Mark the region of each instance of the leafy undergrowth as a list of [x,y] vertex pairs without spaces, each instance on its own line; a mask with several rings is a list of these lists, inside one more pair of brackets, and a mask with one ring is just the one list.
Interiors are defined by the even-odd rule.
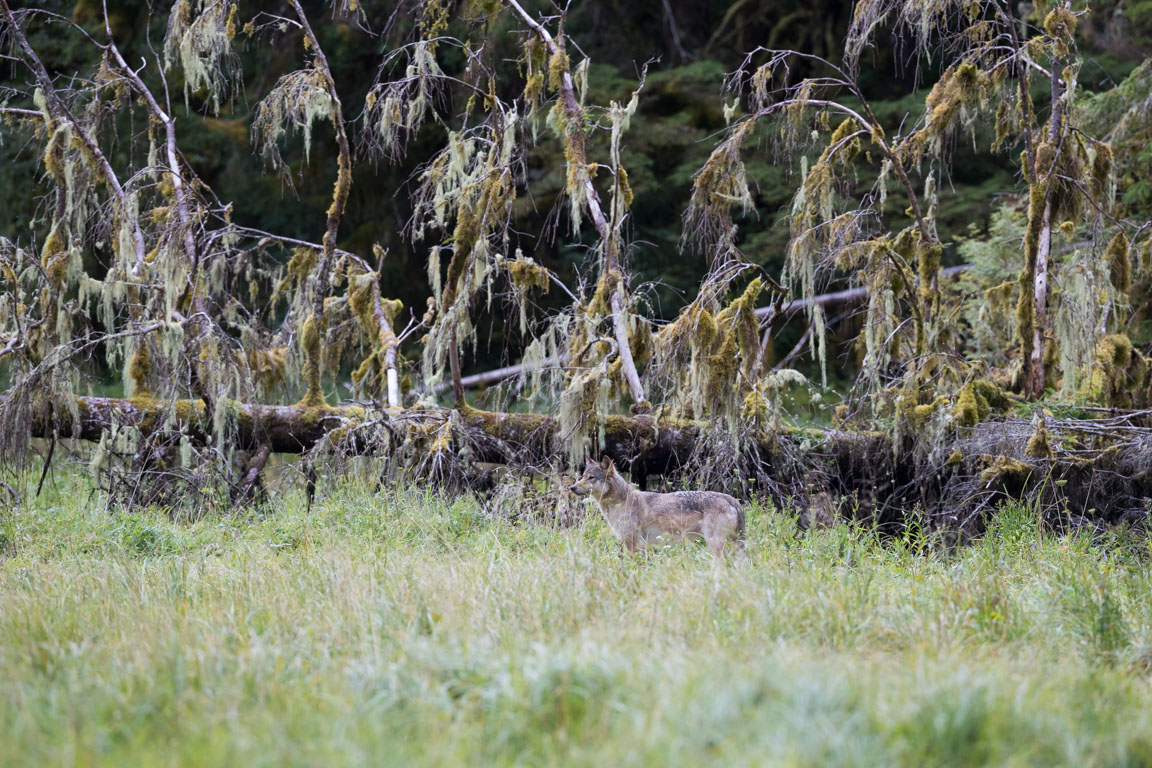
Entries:
[[1027,507],[1004,508],[982,542],[950,553],[913,541],[886,541],[847,526],[797,537],[792,515],[756,505],[749,510],[750,553],[742,562],[718,567],[701,547],[684,546],[624,557],[596,515],[574,530],[516,524],[484,515],[474,502],[444,500],[428,492],[337,489],[307,515],[295,496],[258,513],[174,524],[161,513],[109,514],[80,481],[47,490],[30,508],[3,513],[0,600],[0,765],[489,765],[1147,765],[1152,759],[1152,594],[1146,538],[1110,535],[1106,541],[1039,534]]

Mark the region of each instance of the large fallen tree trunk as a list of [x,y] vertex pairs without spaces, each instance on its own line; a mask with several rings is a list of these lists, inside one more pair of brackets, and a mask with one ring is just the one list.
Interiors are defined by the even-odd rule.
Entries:
[[[564,447],[558,418],[542,414],[489,412],[468,407],[457,410],[439,408],[373,409],[356,406],[267,405],[223,400],[218,403],[228,425],[227,440],[239,450],[298,454],[307,452],[325,440],[340,451],[351,454],[387,453],[408,440],[430,440],[456,425],[462,428],[453,450],[466,443],[468,456],[474,461],[525,466],[563,463]],[[75,415],[59,410],[55,418],[39,413],[31,421],[31,436],[70,438],[98,441],[107,430],[135,428],[144,436],[164,433],[184,435],[201,446],[211,441],[213,421],[203,401],[130,398],[77,397]],[[592,449],[596,455],[608,455],[642,481],[647,475],[664,475],[700,461],[707,451],[703,444],[705,425],[695,421],[657,420],[648,415],[608,415],[593,430],[600,438]],[[791,428],[786,434],[755,438],[736,450],[752,456],[764,470],[789,446],[806,443],[815,458],[893,454],[888,438],[880,433],[856,433],[831,430]]]
[[[1139,411],[1095,419],[1052,420],[1040,433],[1027,419],[992,420],[958,432],[942,455],[952,455],[945,463],[916,455],[914,437],[897,446],[889,434],[792,427],[774,435],[750,437],[734,448],[736,471],[745,490],[799,499],[801,508],[819,494],[841,499],[840,515],[868,519],[883,528],[902,529],[909,511],[919,507],[937,527],[973,533],[982,529],[984,519],[1000,500],[1031,495],[1044,499],[1045,514],[1057,526],[1078,518],[1094,521],[1145,520],[1152,493],[1152,427],[1144,425],[1149,412]],[[389,454],[406,445],[423,457],[436,452],[469,462],[505,464],[524,469],[562,466],[565,453],[558,420],[548,415],[434,408],[380,409],[346,406],[264,405],[222,400],[229,443],[251,453],[305,453],[327,440],[336,451],[353,454]],[[683,475],[700,484],[699,470],[719,449],[708,439],[716,434],[697,421],[658,421],[651,416],[610,415],[593,430],[601,436],[593,451],[611,457],[642,484],[649,475]],[[202,445],[212,441],[212,421],[202,401],[80,397],[73,414],[60,410],[55,418],[40,414],[31,419],[32,436],[99,440],[107,431],[133,427],[143,436],[181,434]],[[1037,435],[1043,435],[1044,450],[1037,449]]]
[[[232,442],[241,450],[256,450],[267,445],[275,453],[304,454],[326,437],[340,439],[345,450],[354,453],[371,453],[382,447],[370,435],[371,428],[383,426],[392,434],[429,434],[448,423],[455,412],[474,445],[475,460],[496,463],[526,462],[539,465],[557,453],[559,421],[551,416],[528,413],[499,413],[466,408],[455,411],[437,408],[419,408],[378,410],[347,406],[266,405],[223,400],[217,405],[224,410]],[[62,437],[97,441],[106,430],[131,427],[146,435],[164,431],[184,434],[203,445],[210,440],[212,424],[203,401],[77,397],[77,419],[64,412],[56,420],[41,414],[32,420],[33,437]],[[701,424],[685,421],[656,421],[650,416],[615,415],[604,418],[600,451],[621,462],[656,473],[682,465],[691,458],[701,431]],[[858,436],[828,431],[830,439],[859,440]]]

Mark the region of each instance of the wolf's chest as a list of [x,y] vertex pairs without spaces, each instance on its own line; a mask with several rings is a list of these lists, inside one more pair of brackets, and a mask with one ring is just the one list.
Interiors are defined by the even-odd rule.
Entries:
[[621,538],[635,533],[638,527],[632,511],[624,504],[607,504],[599,500],[597,503],[605,520],[616,537]]
[[609,504],[599,501],[599,506],[605,520],[616,537],[620,539],[630,539],[642,544],[658,540],[663,540],[668,542],[680,540],[694,533],[699,533],[699,515],[658,514],[651,510],[638,509],[629,504]]

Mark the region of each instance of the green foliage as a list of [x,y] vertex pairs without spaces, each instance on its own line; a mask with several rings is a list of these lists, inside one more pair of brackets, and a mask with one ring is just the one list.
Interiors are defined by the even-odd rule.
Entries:
[[111,532],[116,535],[128,554],[139,557],[153,557],[171,554],[176,548],[174,537],[168,531],[163,524],[157,521],[145,510],[141,513],[120,513],[115,520],[116,526]]

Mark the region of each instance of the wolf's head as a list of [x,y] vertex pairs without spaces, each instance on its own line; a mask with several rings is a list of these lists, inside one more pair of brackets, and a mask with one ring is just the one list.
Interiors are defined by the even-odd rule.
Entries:
[[606,456],[599,463],[592,461],[589,457],[582,477],[569,489],[574,493],[581,496],[590,494],[597,498],[603,498],[611,492],[613,481],[617,475],[611,459]]

